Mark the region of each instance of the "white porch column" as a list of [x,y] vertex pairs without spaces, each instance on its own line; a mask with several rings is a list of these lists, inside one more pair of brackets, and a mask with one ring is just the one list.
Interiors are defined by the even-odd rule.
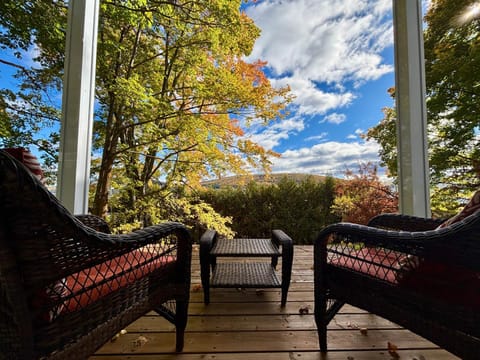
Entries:
[[64,205],[75,214],[86,214],[88,210],[88,194],[90,170],[90,159],[92,136],[96,55],[99,9],[99,0],[75,0],[69,2],[64,82],[62,104],[62,120],[59,159],[59,167],[57,189],[56,195]]
[[396,108],[397,114],[397,140],[399,179],[400,213],[426,217],[430,216],[429,176],[427,130],[425,95],[425,75],[422,18],[421,0],[393,0],[395,61]]

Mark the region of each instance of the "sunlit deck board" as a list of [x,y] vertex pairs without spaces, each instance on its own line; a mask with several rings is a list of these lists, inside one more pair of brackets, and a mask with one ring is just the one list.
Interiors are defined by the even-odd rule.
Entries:
[[[280,308],[280,293],[278,289],[261,290],[211,289],[211,305],[203,305],[203,295],[200,285],[198,250],[195,248],[192,267],[192,287],[189,320],[185,337],[184,353],[174,354],[175,335],[173,326],[161,317],[151,312],[130,325],[126,334],[120,336],[116,341],[105,344],[90,360],[117,360],[121,359],[144,360],[198,360],[202,359],[229,360],[287,360],[298,359],[309,360],[318,359],[327,360],[348,359],[361,360],[394,359],[388,352],[388,343],[396,344],[401,359],[426,359],[450,360],[457,358],[428,341],[387,320],[348,305],[344,306],[330,324],[328,336],[329,352],[322,356],[318,350],[318,340],[313,315],[313,246],[296,246],[292,275],[292,279],[286,307]],[[299,315],[300,307],[309,307],[308,315]],[[367,329],[366,335],[360,332],[361,327]]]

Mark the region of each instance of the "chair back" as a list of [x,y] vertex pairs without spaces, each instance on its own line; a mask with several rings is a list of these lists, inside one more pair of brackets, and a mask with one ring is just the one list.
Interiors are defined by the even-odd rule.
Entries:
[[22,217],[27,220],[30,216],[23,211],[25,201],[34,200],[35,196],[28,190],[39,182],[22,164],[5,152],[0,150],[0,354],[6,354],[13,359],[25,359],[34,357],[33,336],[33,327],[31,313],[28,303],[29,293],[28,288],[25,283],[24,264],[28,266],[28,261],[18,256],[20,244],[24,242],[18,238],[34,229],[23,220],[15,220]]

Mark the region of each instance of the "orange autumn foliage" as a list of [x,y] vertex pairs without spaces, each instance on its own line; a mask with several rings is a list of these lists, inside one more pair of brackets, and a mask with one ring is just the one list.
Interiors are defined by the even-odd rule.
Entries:
[[342,218],[342,221],[363,224],[367,224],[372,217],[382,213],[390,213],[398,211],[398,194],[391,186],[384,183],[379,179],[376,166],[371,163],[360,164],[357,174],[348,168],[345,173],[345,180],[338,183],[336,191],[336,196],[333,207],[333,211]]

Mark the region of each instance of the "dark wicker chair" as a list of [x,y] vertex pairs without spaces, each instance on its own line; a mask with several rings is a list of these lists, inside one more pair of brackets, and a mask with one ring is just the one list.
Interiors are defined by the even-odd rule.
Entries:
[[19,162],[4,152],[0,152],[0,358],[19,359],[51,358],[74,359],[85,359],[130,323],[149,311],[154,310],[176,325],[176,350],[181,351],[183,346],[189,296],[192,243],[187,229],[180,223],[170,222],[146,228],[129,234],[111,235],[105,222],[94,216],[72,216],[44,186]]
[[333,224],[321,231],[316,241],[314,253],[315,315],[321,351],[327,351],[327,325],[345,303],[361,308],[390,320],[422,336],[463,359],[480,359],[480,211],[461,221],[441,229],[436,229],[440,221],[393,214],[386,214],[373,218],[367,226],[344,223]]

